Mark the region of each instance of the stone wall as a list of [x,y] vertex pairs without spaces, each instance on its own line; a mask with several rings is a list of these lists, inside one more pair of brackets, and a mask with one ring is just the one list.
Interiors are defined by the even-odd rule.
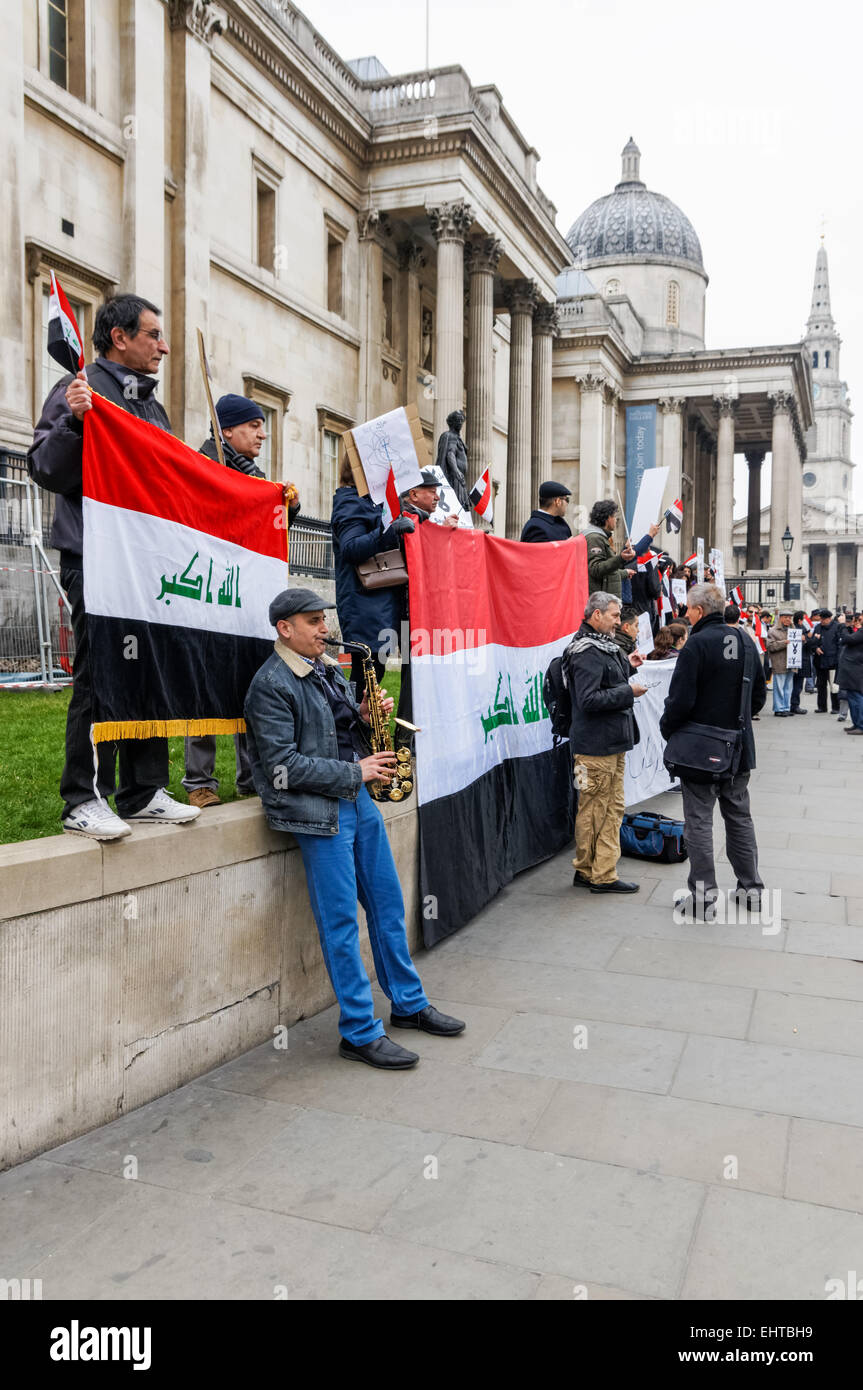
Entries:
[[[190,826],[140,825],[124,842],[103,844],[65,835],[0,847],[0,1027],[0,1170],[108,1122],[273,1037],[275,1029],[326,1009],[333,1001],[310,908],[301,856],[292,837],[269,830],[257,800],[212,808]],[[403,889],[411,950],[420,945],[417,900],[417,816],[414,802],[382,808]],[[372,971],[370,948],[361,912],[363,956]]]

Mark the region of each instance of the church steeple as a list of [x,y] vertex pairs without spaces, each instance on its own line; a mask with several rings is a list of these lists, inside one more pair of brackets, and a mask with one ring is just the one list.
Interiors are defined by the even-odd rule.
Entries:
[[807,334],[820,331],[829,333],[834,329],[834,323],[831,313],[828,264],[826,249],[822,240],[817,253],[810,314],[807,326]]

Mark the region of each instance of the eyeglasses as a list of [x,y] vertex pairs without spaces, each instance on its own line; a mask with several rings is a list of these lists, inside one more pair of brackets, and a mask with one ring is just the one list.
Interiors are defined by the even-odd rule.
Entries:
[[164,341],[162,329],[153,329],[151,330],[138,330],[145,335],[143,336],[148,336],[156,342]]

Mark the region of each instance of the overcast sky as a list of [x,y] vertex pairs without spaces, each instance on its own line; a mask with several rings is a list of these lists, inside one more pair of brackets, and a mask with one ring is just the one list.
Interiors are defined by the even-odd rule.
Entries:
[[[851,1],[731,0],[710,8],[682,0],[534,0],[529,4],[493,0],[430,0],[430,66],[462,65],[474,85],[495,84],[521,132],[540,154],[539,183],[558,208],[558,227],[563,235],[591,200],[610,191],[620,176],[620,151],[631,134],[642,151],[641,174],[648,186],[676,201],[697,229],[708,274],[706,343],[709,348],[799,342],[809,313],[815,258],[823,223],[829,263],[833,314],[842,338],[841,369],[854,406],[863,402],[863,280],[861,273],[863,111],[861,57],[863,23]],[[393,76],[425,68],[426,0],[362,0],[299,0],[299,6],[343,59],[375,54]],[[858,460],[863,442],[863,422],[858,415],[852,434],[852,456]],[[863,468],[856,469],[855,501],[863,511]],[[743,509],[742,487],[736,483],[736,515]]]

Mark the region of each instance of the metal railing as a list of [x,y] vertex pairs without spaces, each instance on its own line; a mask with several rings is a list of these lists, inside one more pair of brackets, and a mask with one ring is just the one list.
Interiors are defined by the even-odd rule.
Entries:
[[291,574],[300,574],[318,578],[333,579],[335,574],[332,547],[331,522],[302,514],[290,525],[289,538],[289,570]]
[[[68,681],[71,675],[74,646],[65,596],[58,575],[45,550],[51,525],[44,519],[42,490],[28,477],[25,456],[5,450],[0,453],[0,544],[4,548],[0,563],[0,671],[4,688],[9,688],[9,676],[21,678],[22,683],[52,685]],[[55,651],[60,653],[60,666],[55,665]]]
[[[26,454],[0,448],[0,544],[30,546],[30,537],[27,527],[26,502],[24,484],[29,477],[26,464]],[[54,518],[55,495],[36,488],[39,498],[39,508],[41,516],[41,540],[43,547],[48,548],[50,533]]]

